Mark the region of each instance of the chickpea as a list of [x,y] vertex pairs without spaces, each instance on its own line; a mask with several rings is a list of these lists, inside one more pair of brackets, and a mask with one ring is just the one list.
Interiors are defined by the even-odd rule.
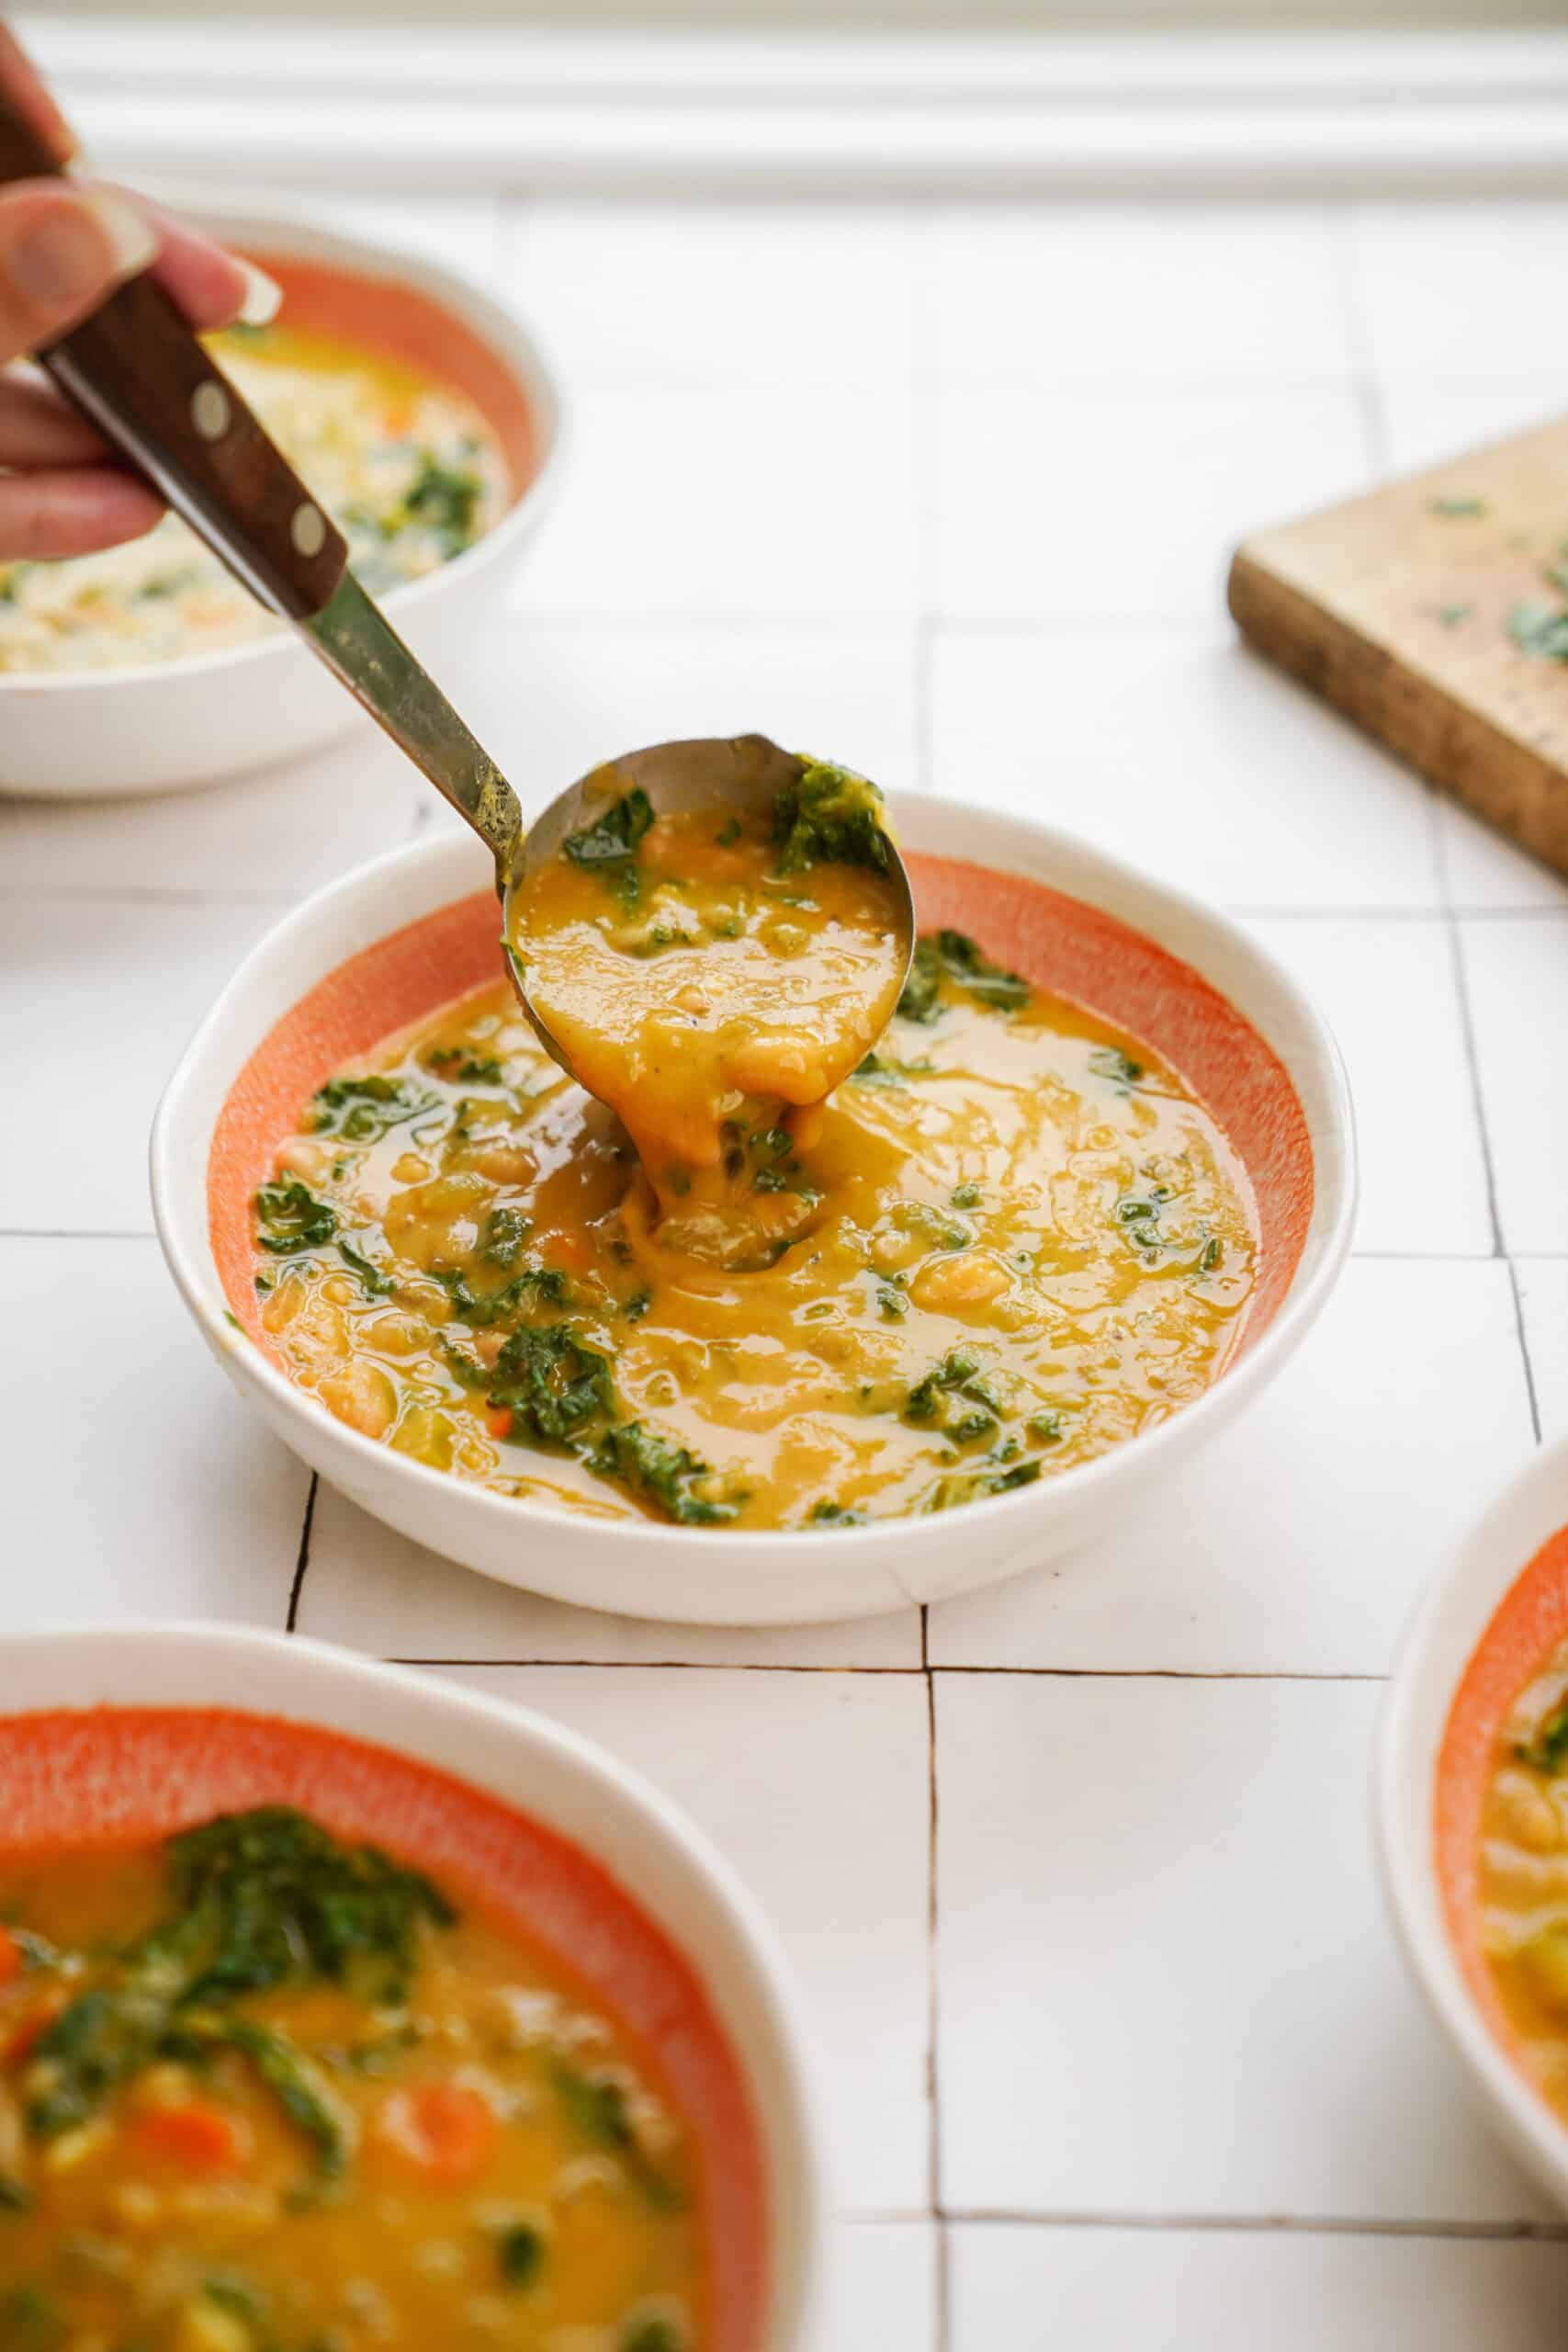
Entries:
[[336,1417],[362,1433],[378,1440],[386,1435],[397,1414],[396,1396],[389,1376],[378,1366],[362,1358],[351,1362],[321,1381],[318,1393]]
[[988,1252],[967,1251],[930,1258],[911,1280],[910,1295],[920,1307],[949,1311],[987,1306],[1010,1285],[1007,1270]]
[[1525,1773],[1500,1774],[1495,1792],[1506,1835],[1529,1852],[1543,1854],[1557,1850],[1562,1843],[1562,1827],[1557,1810],[1545,1792]]
[[277,1168],[312,1184],[321,1183],[332,1163],[333,1155],[326,1144],[306,1137],[292,1137],[281,1147],[277,1154]]
[[405,1184],[423,1182],[433,1173],[431,1162],[418,1153],[411,1150],[402,1152],[392,1164],[391,1174],[396,1182]]
[[827,1074],[822,1066],[820,1047],[806,1035],[788,1031],[746,1038],[729,1053],[724,1075],[728,1082],[746,1093],[807,1104],[827,1091]]

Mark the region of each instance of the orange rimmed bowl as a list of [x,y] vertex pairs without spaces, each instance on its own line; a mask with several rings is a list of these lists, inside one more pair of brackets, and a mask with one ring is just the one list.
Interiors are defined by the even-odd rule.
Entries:
[[1375,1828],[1385,1892],[1410,1972],[1494,2124],[1515,2154],[1561,2207],[1568,2211],[1568,2125],[1548,2106],[1495,1991],[1483,1956],[1479,1887],[1481,1822],[1498,1735],[1517,1698],[1568,1634],[1568,1442],[1565,1439],[1535,1453],[1470,1532],[1421,1601],[1402,1645],[1380,1724],[1374,1778]]
[[498,911],[482,849],[449,832],[378,860],[319,894],[281,922],[250,956],[188,1047],[162,1101],[152,1137],[152,1185],[158,1231],[177,1284],[216,1356],[283,1440],[363,1507],[417,1541],[495,1577],[572,1602],[644,1617],[716,1623],[804,1623],[863,1615],[947,1597],[1061,1558],[1149,1499],[1179,1464],[1239,1412],[1285,1362],[1324,1304],[1348,1245],[1355,1195],[1349,1100],[1337,1051],[1320,1018],[1269,955],[1230,922],[1062,833],[983,809],[917,795],[895,805],[922,925],[955,924],[1030,978],[1084,1002],[1168,1057],[1224,1125],[1252,1183],[1263,1245],[1255,1298],[1229,1366],[1208,1392],[1147,1434],[1058,1476],[943,1514],[805,1532],[693,1530],[646,1521],[607,1522],[521,1503],[430,1469],[348,1429],[287,1377],[266,1346],[251,1275],[250,1201],[309,1094],[333,1070],[388,1034],[499,973]]
[[694,2133],[710,2275],[705,2341],[716,2352],[815,2352],[827,2210],[810,2065],[791,1986],[770,1929],[728,1866],[672,1805],[599,1747],[528,1710],[304,1639],[254,1630],[131,1624],[15,1634],[0,1649],[0,1854],[55,1843],[100,1849],[147,1843],[225,1811],[267,1803],[299,1806],[343,1838],[367,1839],[431,1871],[446,1890],[550,1953],[648,2053]]
[[[512,479],[512,503],[491,530],[437,571],[390,590],[382,600],[400,632],[443,683],[451,680],[488,615],[494,611],[553,497],[560,472],[561,410],[556,381],[533,332],[475,283],[446,266],[353,235],[324,231],[287,211],[216,209],[184,206],[199,227],[260,263],[284,288],[283,322],[343,337],[443,379],[471,398],[498,435]],[[81,798],[188,788],[300,756],[369,721],[289,629],[239,645],[146,664],[48,673],[0,673],[0,792]]]

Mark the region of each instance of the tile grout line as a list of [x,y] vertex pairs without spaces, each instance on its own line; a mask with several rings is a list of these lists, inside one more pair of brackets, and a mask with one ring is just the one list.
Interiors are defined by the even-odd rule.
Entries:
[[1538,1446],[1542,1442],[1542,1424],[1535,1373],[1529,1341],[1528,1329],[1517,1262],[1510,1254],[1506,1260],[1514,1306],[1516,1326],[1524,1368],[1528,1398],[1535,1441]]
[[942,2215],[942,2112],[940,2060],[939,1888],[938,1871],[940,1812],[935,1676],[930,1662],[929,1605],[920,1605],[921,1667],[926,1694],[928,1737],[928,1871],[927,1953],[928,1979],[926,2079],[928,2125],[927,2188],[936,2235],[935,2352],[950,2352],[951,2324],[947,2231]]
[[312,1471],[301,1530],[299,1545],[288,1599],[285,1631],[290,1634],[296,1632],[302,1589],[308,1567],[313,1516],[319,1487],[319,1474]]
[[1357,1669],[1293,1669],[1265,1668],[1179,1668],[1149,1667],[1037,1667],[922,1660],[906,1667],[678,1657],[599,1658],[457,1657],[399,1653],[387,1656],[388,1663],[423,1668],[526,1670],[692,1672],[921,1679],[931,1684],[942,1675],[1046,1679],[1167,1680],[1191,1682],[1298,1682],[1330,1685],[1385,1683],[1386,1672]]
[[[1461,922],[1453,901],[1446,839],[1441,823],[1439,795],[1430,792],[1433,854],[1443,908],[1470,1097],[1481,1149],[1494,1257],[1506,1258],[1498,1200],[1495,1160],[1482,1082]],[[1522,1313],[1518,1310],[1516,1288],[1516,1312],[1523,1348]],[[1534,1387],[1526,1350],[1527,1381]]]
[[1242,2235],[1406,2238],[1465,2243],[1530,2242],[1568,2243],[1568,2223],[1527,2222],[1470,2222],[1320,2215],[1087,2211],[973,2208],[950,2210],[939,2218],[957,2226],[1136,2232],[1149,2233],[1232,2233]]

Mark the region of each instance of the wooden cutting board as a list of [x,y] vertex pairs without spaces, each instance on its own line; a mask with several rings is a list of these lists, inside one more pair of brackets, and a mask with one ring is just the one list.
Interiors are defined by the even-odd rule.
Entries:
[[1568,590],[1548,583],[1546,569],[1562,563],[1568,581],[1568,418],[1248,539],[1234,556],[1228,591],[1231,613],[1248,639],[1427,775],[1554,867],[1568,874],[1568,663],[1523,651],[1510,635],[1509,619],[1526,605],[1565,614],[1561,639],[1568,648]]

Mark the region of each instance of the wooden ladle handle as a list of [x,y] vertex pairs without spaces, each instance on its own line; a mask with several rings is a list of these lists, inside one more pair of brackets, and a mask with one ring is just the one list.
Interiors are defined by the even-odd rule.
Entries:
[[[348,545],[160,286],[144,275],[123,284],[87,319],[34,355],[65,395],[155,488],[265,605],[291,619],[315,615],[328,603],[347,568]],[[0,183],[57,175],[62,168],[31,125],[0,95]]]

